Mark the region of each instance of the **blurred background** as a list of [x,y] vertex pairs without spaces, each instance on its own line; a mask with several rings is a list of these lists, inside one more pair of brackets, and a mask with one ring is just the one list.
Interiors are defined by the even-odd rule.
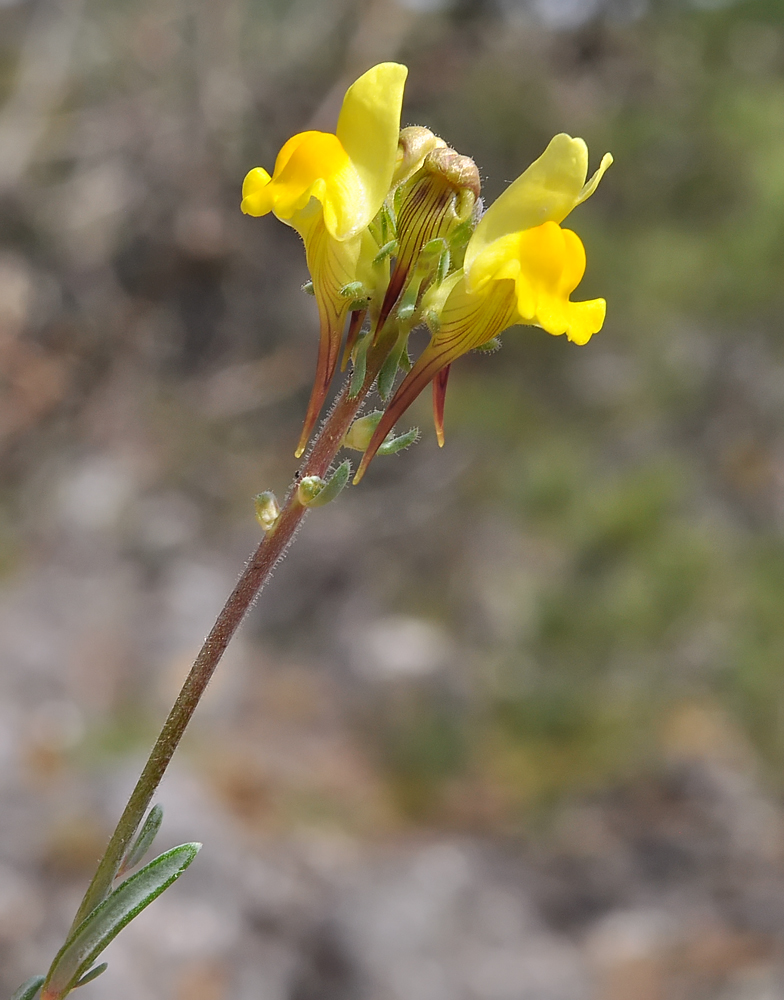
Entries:
[[230,650],[159,795],[167,811],[160,844],[202,839],[206,846],[188,875],[110,946],[108,972],[84,991],[95,1000],[769,1000],[784,996],[784,15],[780,0],[115,0],[0,0],[0,994],[48,966],[178,685],[259,534],[251,498],[263,488],[285,492],[315,363],[316,319],[298,236],[275,220],[240,216],[239,185],[251,165],[271,166],[282,142],[305,127],[332,128],[345,86],[375,61],[394,58],[410,65],[403,123],[428,125],[478,162],[492,199],[562,130],[587,139],[594,167],[607,149],[616,159],[595,197],[569,219],[588,247],[588,271],[576,298],[607,297],[607,327],[584,349],[526,327],[507,332],[500,353],[468,356],[454,366],[446,411],[447,447],[436,448],[426,398],[412,412],[425,433],[416,449],[374,463],[362,486],[311,517]]

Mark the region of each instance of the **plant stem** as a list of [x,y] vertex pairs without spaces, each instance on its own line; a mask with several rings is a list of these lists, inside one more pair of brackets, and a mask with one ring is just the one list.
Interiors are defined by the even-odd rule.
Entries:
[[[278,521],[258,546],[210,631],[185,681],[153,748],[78,910],[68,937],[82,921],[108,894],[123,858],[192,716],[228,644],[258,593],[268,579],[275,565],[290,543],[307,510],[298,502],[296,484],[300,477],[296,477]],[[344,388],[300,470],[300,476],[311,475],[324,476],[340,447],[345,434],[358,411],[373,379],[369,376],[357,397],[351,399]],[[43,996],[56,997],[57,993],[48,993],[45,984]]]

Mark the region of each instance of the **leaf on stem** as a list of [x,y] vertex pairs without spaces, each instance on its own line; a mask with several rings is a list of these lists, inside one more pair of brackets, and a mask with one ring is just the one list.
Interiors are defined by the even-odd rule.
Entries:
[[157,804],[150,810],[138,835],[127,852],[118,871],[118,876],[135,867],[143,858],[151,846],[160,828],[163,817],[163,809],[161,805]]
[[192,862],[201,848],[201,844],[191,843],[178,846],[161,855],[125,881],[85,918],[55,959],[46,982],[46,996],[62,998],[88,973],[97,957],[127,924],[173,883]]
[[11,1000],[34,1000],[45,980],[44,976],[39,975],[29,978],[13,995]]
[[335,499],[342,491],[346,485],[351,473],[351,463],[349,459],[341,463],[327,482],[315,494],[312,498],[301,502],[309,508],[321,507]]
[[74,989],[83,986],[97,978],[108,968],[108,962],[104,962],[94,967],[87,973],[75,984]]

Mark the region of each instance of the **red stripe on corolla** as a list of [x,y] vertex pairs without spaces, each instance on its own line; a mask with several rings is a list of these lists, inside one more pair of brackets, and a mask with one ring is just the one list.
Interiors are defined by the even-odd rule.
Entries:
[[444,410],[446,391],[451,365],[447,365],[436,374],[433,380],[433,405],[435,429],[439,447],[443,447],[444,443]]
[[341,371],[345,371],[350,357],[358,338],[367,313],[366,309],[362,310],[356,310],[351,313],[347,337],[343,355],[341,362]]

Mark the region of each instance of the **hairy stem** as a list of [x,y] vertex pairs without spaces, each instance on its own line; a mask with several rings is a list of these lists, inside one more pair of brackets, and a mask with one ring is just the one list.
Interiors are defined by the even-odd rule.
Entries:
[[[275,526],[264,538],[251,558],[206,639],[160,733],[77,912],[69,936],[81,922],[108,894],[126,851],[144,816],[189,722],[228,644],[258,593],[269,577],[276,563],[290,543],[306,512],[297,499],[296,483],[305,475],[324,476],[340,447],[345,434],[360,408],[373,379],[369,374],[361,393],[352,399],[344,389],[293,483],[287,501]],[[54,1000],[61,995],[55,983],[50,982],[56,959],[43,990],[42,1000]]]

